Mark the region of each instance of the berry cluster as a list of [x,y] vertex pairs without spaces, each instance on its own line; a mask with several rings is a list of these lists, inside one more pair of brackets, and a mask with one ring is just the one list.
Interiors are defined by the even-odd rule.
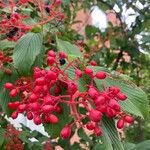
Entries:
[[8,124],[5,134],[5,138],[7,139],[7,142],[5,146],[5,150],[24,150],[24,146],[22,141],[19,139],[20,133],[20,131],[16,130],[12,125]]
[[[132,123],[133,121],[133,117],[127,115],[122,111],[120,106],[119,101],[123,101],[127,98],[125,94],[121,92],[120,88],[115,86],[107,87],[103,87],[103,90],[100,90],[94,85],[94,79],[103,80],[109,75],[105,72],[99,70],[96,74],[90,67],[87,67],[83,70],[78,69],[74,59],[71,63],[67,55],[63,52],[59,52],[59,56],[53,51],[51,50],[48,52],[47,63],[50,69],[48,70],[40,68],[34,68],[33,73],[33,78],[22,78],[18,80],[15,84],[7,83],[3,86],[7,89],[10,90],[9,95],[12,98],[18,95],[22,95],[20,101],[17,101],[8,103],[8,108],[15,110],[11,116],[15,120],[20,112],[26,115],[29,120],[33,120],[36,125],[43,123],[48,123],[55,124],[59,122],[59,116],[62,112],[62,104],[64,104],[70,108],[70,115],[74,117],[74,121],[68,122],[62,130],[60,134],[62,138],[69,138],[71,135],[71,129],[73,126],[78,124],[79,127],[87,128],[89,130],[93,130],[96,136],[100,136],[102,133],[100,126],[102,118],[105,115],[110,118],[119,118],[119,122],[123,118],[123,122]],[[88,77],[90,79],[90,83],[86,86],[87,90],[83,92],[79,92],[78,82],[83,75]],[[73,69],[75,77],[71,80],[67,71],[69,68]],[[79,106],[86,110],[86,114],[83,114],[78,111]],[[124,125],[120,125],[121,123],[118,123],[117,128],[123,128]],[[85,118],[89,121],[85,123],[82,122]],[[132,121],[128,121],[132,119]]]
[[[17,1],[9,1],[9,3],[6,3],[2,2],[0,6],[3,8],[8,7],[9,13],[3,12],[2,18],[0,22],[0,32],[3,36],[4,34],[8,40],[12,40],[15,41],[17,40],[23,35],[27,32],[31,30],[34,32],[35,30],[35,28],[42,26],[54,20],[54,18],[58,22],[62,21],[64,19],[64,15],[61,11],[58,6],[61,4],[61,0],[57,0],[52,3],[53,4],[46,3],[42,1],[32,0],[21,0]],[[35,9],[35,13],[40,12],[36,15],[38,15],[40,21],[34,24],[32,24],[28,25],[26,22],[29,17],[32,17],[28,14],[26,14],[21,11],[22,8],[25,8],[23,7],[28,8],[29,6],[29,10],[32,6],[34,11]]]
[[8,74],[11,74],[13,72],[11,70],[5,67],[6,65],[12,62],[12,58],[11,57],[6,55],[1,51],[0,52],[0,70],[1,70]]

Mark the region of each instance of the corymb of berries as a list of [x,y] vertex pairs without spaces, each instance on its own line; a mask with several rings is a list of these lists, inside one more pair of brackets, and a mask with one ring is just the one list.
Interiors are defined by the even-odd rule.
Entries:
[[[53,50],[49,50],[47,58],[47,63],[50,69],[43,69],[36,66],[33,70],[33,74],[32,78],[26,78],[24,77],[17,80],[14,84],[10,83],[5,83],[4,88],[9,90],[9,96],[13,98],[20,94],[21,97],[19,101],[17,101],[8,103],[8,107],[13,110],[11,117],[14,119],[18,118],[18,114],[24,114],[28,120],[32,120],[37,125],[44,123],[55,124],[59,123],[59,116],[63,111],[62,104],[66,104],[66,105],[70,110],[70,115],[73,115],[74,120],[67,123],[61,131],[60,136],[64,139],[69,138],[71,135],[73,126],[77,124],[82,128],[86,128],[91,131],[97,136],[104,134],[101,128],[101,122],[104,115],[111,119],[117,119],[117,128],[121,129],[127,124],[132,124],[134,121],[133,117],[123,112],[120,106],[119,101],[123,101],[127,99],[127,96],[123,93],[119,87],[113,86],[103,88],[103,90],[99,90],[94,83],[94,79],[103,80],[108,76],[106,72],[102,71],[99,71],[95,73],[91,67],[88,67],[81,70],[77,67],[74,60],[70,62],[67,56],[64,52],[59,52],[58,56]],[[90,77],[90,82],[87,86],[87,90],[83,92],[80,92],[78,82],[83,75]],[[70,67],[74,69],[74,78],[71,80],[67,71]],[[87,113],[83,114],[79,113],[78,108],[83,107]],[[88,123],[83,123],[83,119],[88,119]]]

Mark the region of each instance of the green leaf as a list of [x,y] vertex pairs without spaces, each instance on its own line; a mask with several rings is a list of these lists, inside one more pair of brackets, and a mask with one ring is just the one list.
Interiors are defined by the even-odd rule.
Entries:
[[14,50],[13,57],[13,61],[15,66],[21,74],[25,74],[28,75],[30,73],[31,67],[33,64],[36,58],[40,53],[42,48],[43,37],[41,33],[29,33],[25,35],[19,40],[19,41],[16,45]]
[[62,128],[64,128],[66,124],[68,124],[71,119],[70,115],[69,117],[70,111],[69,107],[64,104],[63,104],[61,108],[62,108],[62,113],[58,115],[59,121],[57,124],[44,124],[45,129],[48,134],[53,138],[58,138],[56,137],[60,136],[60,131],[61,133]]
[[16,43],[12,41],[9,41],[5,39],[5,40],[0,41],[0,50],[5,50],[10,49],[15,47]]
[[[107,117],[104,117],[102,123],[102,127],[103,131],[107,133],[107,141],[103,140],[103,141],[107,148],[106,150],[112,150],[110,149],[114,150],[124,150],[123,146],[118,136],[118,134],[117,129],[116,129],[114,120],[106,118]],[[112,146],[111,148],[110,144],[111,142]],[[105,139],[104,137],[103,139]],[[113,149],[112,148],[113,146]]]
[[1,139],[0,140],[0,148],[3,144],[5,139],[4,136],[5,130],[4,129],[0,127],[0,135]]
[[64,5],[68,5],[70,2],[70,0],[62,0],[62,2]]
[[146,140],[142,142],[137,144],[135,150],[150,150],[150,140]]
[[70,57],[73,58],[79,57],[82,58],[83,57],[81,52],[79,48],[75,45],[68,42],[69,41],[64,41],[60,39],[59,40],[56,36],[56,41],[58,50],[61,51],[65,52],[69,57],[70,59]]
[[[122,92],[124,92],[127,96],[127,100],[123,101],[120,102],[122,109],[126,112],[135,115],[135,116],[143,118],[147,116],[149,112],[148,111],[148,102],[147,97],[144,91],[138,87],[132,82],[130,80],[126,80],[124,77],[122,80],[122,77],[118,75],[112,75],[106,78],[107,79],[101,80],[95,79],[95,82],[98,88],[101,88],[103,84],[107,86],[105,87],[113,86],[117,86],[121,88]],[[92,67],[95,72],[103,70],[105,70],[100,67]],[[144,108],[146,109],[143,109]]]
[[127,150],[134,150],[136,146],[134,143],[124,142],[123,143],[124,149]]
[[5,87],[3,87],[6,82],[9,82],[14,83],[15,80],[18,79],[18,75],[17,72],[14,72],[10,75],[6,75],[8,74],[2,73],[0,76],[0,104],[2,108],[2,109],[5,113],[9,113],[10,111],[7,106],[8,102],[13,101],[14,101],[19,97],[14,98],[10,98],[9,95],[9,91],[5,89],[3,88]]

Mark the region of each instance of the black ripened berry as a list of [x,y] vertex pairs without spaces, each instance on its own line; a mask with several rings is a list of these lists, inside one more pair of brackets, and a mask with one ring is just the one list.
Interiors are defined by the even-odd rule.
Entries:
[[45,6],[45,11],[48,13],[50,13],[50,10],[48,6]]
[[6,34],[7,37],[9,38],[13,38],[13,35],[14,37],[19,29],[16,27],[15,27],[7,33]]
[[61,58],[59,59],[60,65],[64,65],[66,62],[67,61],[63,58]]

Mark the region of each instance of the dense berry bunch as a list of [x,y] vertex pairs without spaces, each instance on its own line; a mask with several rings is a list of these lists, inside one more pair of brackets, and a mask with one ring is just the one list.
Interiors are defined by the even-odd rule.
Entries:
[[12,62],[12,58],[9,56],[8,56],[1,51],[0,52],[0,70],[1,70],[8,74],[11,74],[12,71],[8,68],[6,68],[6,65]]
[[[15,84],[9,83],[5,83],[5,88],[9,90],[9,96],[13,98],[18,95],[22,95],[20,101],[17,101],[8,103],[8,107],[14,110],[11,116],[14,119],[16,119],[19,113],[25,114],[29,120],[33,120],[36,125],[43,123],[48,123],[55,124],[59,122],[59,114],[62,113],[62,104],[66,104],[70,109],[70,115],[74,117],[74,121],[67,123],[60,133],[61,137],[65,138],[69,138],[71,135],[71,128],[77,124],[81,127],[86,128],[89,130],[93,130],[96,135],[99,136],[103,133],[100,127],[102,118],[105,115],[110,118],[114,118],[119,119],[117,126],[119,128],[123,128],[124,124],[133,122],[133,118],[122,111],[120,106],[119,101],[123,101],[127,98],[125,94],[121,92],[120,88],[115,86],[107,87],[103,87],[103,90],[100,90],[95,86],[94,81],[95,79],[99,80],[103,80],[109,75],[105,72],[99,71],[95,73],[90,67],[86,67],[83,71],[78,69],[76,65],[74,60],[70,62],[67,56],[64,52],[59,52],[58,57],[54,51],[50,50],[48,53],[47,62],[49,69],[46,70],[41,68],[34,68],[33,73],[33,78],[22,78],[18,80]],[[90,81],[90,85],[86,85],[87,90],[83,92],[79,92],[78,81],[83,75],[89,77]],[[71,80],[67,71],[70,68],[74,70],[75,77]],[[86,110],[86,114],[82,114],[77,111],[80,106]],[[84,119],[88,119],[88,122],[83,124],[82,121]]]
[[[36,32],[41,28],[39,27],[50,22],[54,20],[54,18],[58,22],[62,21],[64,18],[64,14],[60,11],[62,10],[58,7],[61,3],[61,0],[55,0],[52,4],[46,3],[42,1],[32,0],[23,0],[15,1],[11,0],[7,3],[3,2],[2,1],[0,7],[4,8],[7,7],[9,12],[6,13],[4,10],[4,14],[1,16],[2,18],[0,22],[0,32],[3,36],[4,34],[8,40],[12,40],[16,41],[17,40],[23,35],[27,32],[31,30],[34,32]],[[37,14],[39,18],[39,22],[31,21],[36,23],[32,24],[34,23],[27,24],[28,20],[30,17],[33,18],[28,14],[24,13],[22,10],[23,8],[27,9],[28,7],[29,9],[33,6],[34,6],[33,9]]]

